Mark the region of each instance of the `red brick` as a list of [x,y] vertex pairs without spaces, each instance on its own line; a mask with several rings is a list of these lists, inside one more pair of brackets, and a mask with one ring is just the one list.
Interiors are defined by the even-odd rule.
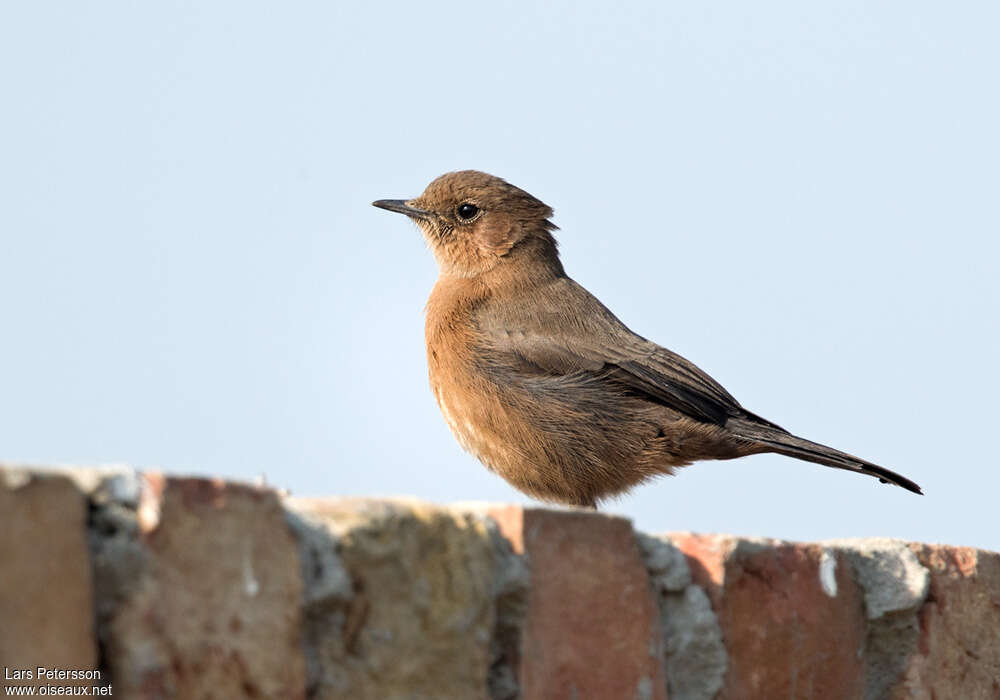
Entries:
[[587,512],[557,511],[506,506],[489,511],[517,551],[526,553],[531,571],[527,618],[522,636],[520,678],[523,700],[631,698],[666,698],[666,687],[663,672],[663,645],[658,612],[631,525],[627,520]]
[[725,685],[720,697],[735,700],[780,698],[838,699],[863,696],[864,664],[858,653],[865,647],[866,629],[863,593],[855,583],[849,565],[831,550],[826,554],[837,562],[831,578],[837,583],[835,596],[821,584],[820,566],[824,551],[823,546],[766,541],[738,540],[729,536],[671,534],[672,541],[687,555],[694,580],[705,588],[716,612],[728,653],[728,668]]

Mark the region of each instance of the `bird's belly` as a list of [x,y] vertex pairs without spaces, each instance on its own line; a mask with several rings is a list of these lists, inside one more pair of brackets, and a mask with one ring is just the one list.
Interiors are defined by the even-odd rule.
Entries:
[[473,450],[472,446],[477,437],[477,431],[468,419],[460,419],[456,416],[461,415],[462,410],[446,397],[440,387],[434,387],[434,394],[441,413],[451,431],[463,448],[469,451]]
[[478,405],[469,405],[470,401],[462,401],[442,390],[440,386],[436,386],[433,391],[442,415],[449,428],[463,449],[470,453],[494,471],[502,471],[502,462],[509,457],[510,452],[502,440],[498,440],[486,426],[480,416],[483,406],[480,402],[472,402]]
[[579,403],[572,387],[561,393],[561,405],[535,404],[513,384],[503,387],[494,383],[455,384],[435,381],[432,374],[433,392],[443,417],[462,447],[518,489],[544,500],[575,504],[588,503],[604,494],[620,492],[651,475],[652,471],[638,464],[644,448],[657,429],[629,405],[619,405],[613,397],[603,401],[599,410]]

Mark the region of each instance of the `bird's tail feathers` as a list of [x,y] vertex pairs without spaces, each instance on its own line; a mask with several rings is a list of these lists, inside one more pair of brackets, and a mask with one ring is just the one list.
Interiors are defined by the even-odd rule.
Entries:
[[735,436],[748,440],[761,446],[765,452],[772,452],[830,467],[866,474],[877,478],[884,483],[891,483],[915,493],[922,494],[920,486],[906,477],[885,468],[836,449],[795,436],[772,424],[758,422],[750,418],[734,417],[727,422],[726,426]]

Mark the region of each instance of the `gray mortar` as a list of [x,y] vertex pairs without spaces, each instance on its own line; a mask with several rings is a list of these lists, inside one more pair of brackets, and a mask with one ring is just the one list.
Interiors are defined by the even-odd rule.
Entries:
[[324,677],[323,665],[319,659],[320,640],[332,634],[343,635],[350,603],[354,596],[353,582],[339,555],[339,542],[337,536],[320,518],[289,509],[286,503],[286,520],[298,543],[301,573],[303,584],[303,643],[306,669],[307,697],[313,697],[321,686],[338,688],[338,678]]
[[141,582],[149,563],[149,553],[140,540],[140,530],[137,514],[143,483],[140,473],[130,468],[116,467],[87,470],[75,469],[73,479],[89,498],[89,512],[87,531],[93,575],[95,619],[99,650],[99,666],[107,678],[113,679],[113,670],[109,666],[110,621],[119,606]]
[[659,607],[663,634],[668,696],[672,700],[712,700],[723,687],[728,661],[721,630],[707,594],[701,587],[693,583],[685,555],[666,537],[655,537],[637,532],[637,538]]
[[865,699],[872,700],[883,698],[899,682],[907,667],[910,656],[917,651],[920,634],[918,613],[927,596],[930,580],[929,571],[921,565],[915,555],[902,541],[883,538],[868,538],[833,541],[825,543],[839,551],[852,567],[855,579],[863,590],[868,627],[865,649],[861,651],[865,660]]
[[286,518],[299,544],[300,560],[303,584],[303,601],[307,609],[332,605],[335,606],[349,603],[353,596],[353,591],[351,579],[338,554],[336,538],[322,522],[316,517],[286,509]]
[[522,633],[527,610],[528,594],[530,586],[530,573],[526,558],[514,552],[510,542],[505,538],[492,518],[481,516],[484,520],[494,551],[495,609],[495,621],[491,644],[491,663],[487,680],[490,700],[515,700],[521,696],[518,681],[518,670],[520,659]]
[[502,534],[496,521],[489,515],[490,503],[478,501],[466,501],[451,504],[450,509],[481,519],[486,526],[494,550],[495,604],[496,615],[491,645],[491,664],[488,675],[488,695],[491,700],[515,700],[520,697],[518,674],[520,663],[522,632],[527,613],[530,584],[530,569],[528,555],[517,555],[508,539]]
[[683,592],[686,587],[692,584],[692,579],[685,555],[666,537],[660,538],[647,535],[643,533],[636,533],[640,550],[652,584],[657,592],[663,591],[675,593]]

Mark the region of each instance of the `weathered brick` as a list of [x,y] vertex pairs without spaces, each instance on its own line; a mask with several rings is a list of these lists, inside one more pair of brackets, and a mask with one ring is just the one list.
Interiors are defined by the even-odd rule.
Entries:
[[687,555],[693,578],[707,591],[719,620],[728,655],[728,669],[720,698],[743,700],[779,698],[837,699],[862,697],[864,692],[864,663],[859,652],[865,648],[866,628],[863,594],[854,581],[850,567],[837,552],[819,545],[803,545],[767,540],[736,539],[731,537],[680,533],[671,535],[671,540]]
[[[278,497],[272,492],[216,480],[176,478],[146,475],[137,524],[139,558],[121,562],[120,578],[101,593],[116,596],[103,631],[116,694],[137,698],[305,698],[304,662],[300,632],[302,595],[298,550]],[[102,566],[113,568],[117,563],[107,560]]]
[[938,698],[961,698],[965,700],[983,700],[1000,698],[1000,554],[964,547],[911,544],[910,549],[930,572],[930,591],[919,613],[920,633],[918,652],[911,657],[903,679],[892,691],[892,698],[927,700]]
[[[0,472],[0,512],[4,521],[0,533],[0,666],[14,675],[14,669],[30,669],[34,676],[37,666],[83,671],[97,670],[98,653],[93,620],[91,570],[86,534],[87,514],[86,497],[70,478],[54,473],[29,472],[16,468],[2,468]],[[99,685],[98,681],[3,680],[3,686],[51,684],[88,686]]]
[[[490,669],[496,660],[497,601],[511,590],[510,569],[519,566],[493,522],[481,514],[437,507],[410,500],[290,499],[289,506],[312,527],[325,527],[335,556],[350,577],[351,591],[316,578],[318,591],[307,610],[307,639],[311,660],[311,699],[385,700],[416,698],[485,698],[490,691]],[[321,554],[313,559],[331,564],[335,557]],[[309,547],[321,547],[313,533]]]

